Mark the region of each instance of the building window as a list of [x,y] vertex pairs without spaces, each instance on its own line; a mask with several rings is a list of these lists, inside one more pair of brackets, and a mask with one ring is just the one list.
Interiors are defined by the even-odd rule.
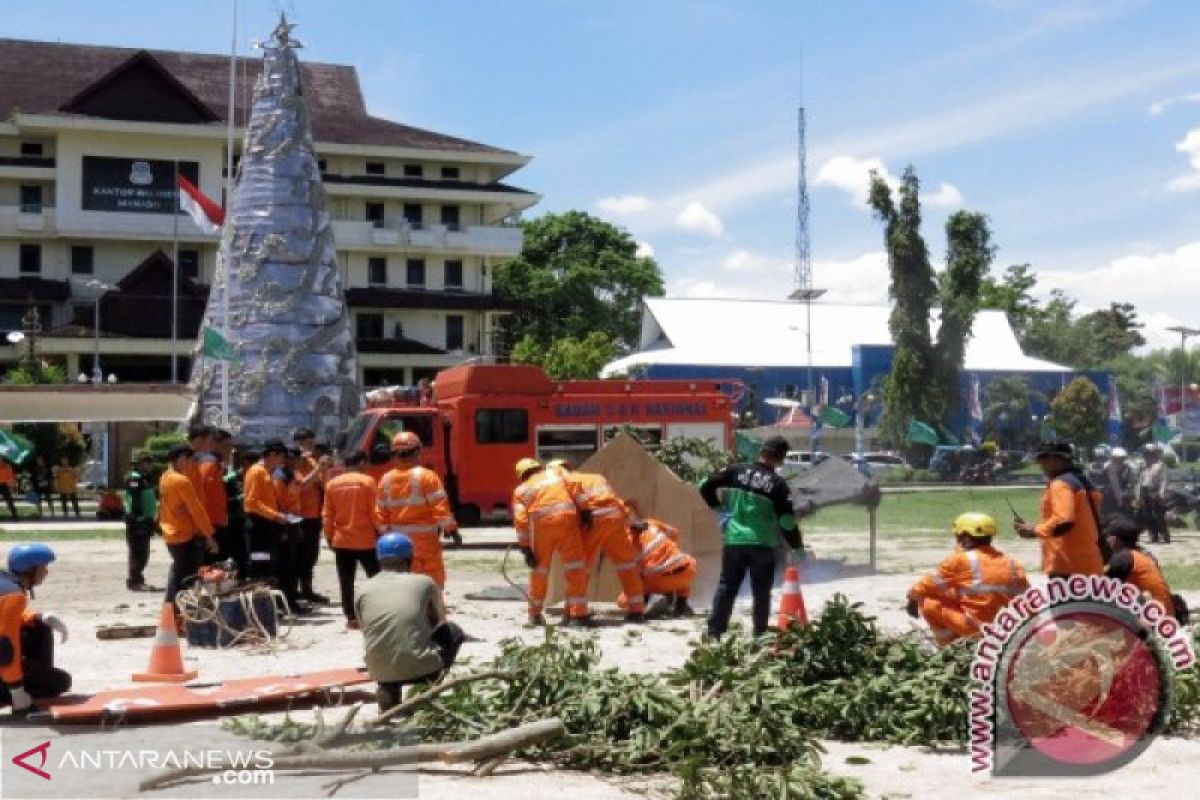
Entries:
[[457,167],[444,167],[441,168],[441,178],[448,180],[458,180],[460,177],[460,169]]
[[441,206],[441,223],[449,230],[454,231],[459,229],[460,225],[460,210],[459,206]]
[[446,316],[446,350],[462,350],[464,345],[464,317],[460,315],[451,314]]
[[319,159],[317,163],[319,172],[323,173],[323,174],[327,172],[327,161],[324,159]]
[[199,251],[192,249],[181,249],[178,251],[179,263],[179,275],[181,281],[187,280],[198,281],[200,276],[199,271]]
[[365,163],[365,173],[368,175],[381,176],[385,175],[386,171],[384,162],[375,162],[369,161]]
[[21,185],[20,190],[20,209],[21,213],[40,213],[43,209],[43,194],[41,185]]
[[407,223],[414,229],[420,229],[423,224],[423,208],[421,204],[411,203],[406,203],[403,207],[403,216]]
[[383,315],[378,313],[359,313],[356,318],[356,330],[357,338],[361,340],[379,340],[383,338],[383,332],[384,322]]
[[383,203],[371,202],[365,203],[365,218],[372,223],[373,227],[378,228],[384,228],[385,207]]
[[475,415],[475,429],[476,441],[480,444],[519,444],[527,441],[529,425],[527,409],[478,409]]
[[393,339],[400,340],[404,338],[404,327],[402,321],[395,321],[393,328]]
[[369,285],[382,286],[387,284],[387,259],[384,257],[370,257],[368,260],[368,281]]
[[448,289],[461,289],[463,285],[463,262],[460,260],[448,260],[444,262],[444,286]]
[[21,142],[20,149],[21,156],[30,157],[40,157],[44,155],[44,151],[43,144],[38,142]]
[[413,287],[424,287],[426,283],[426,275],[425,260],[421,258],[411,258],[406,260],[406,285]]
[[93,247],[89,246],[71,246],[71,270],[73,274],[83,274],[88,275],[93,274],[94,268],[94,254]]
[[21,244],[19,247],[19,272],[22,274],[41,274],[41,246],[36,244]]
[[403,170],[404,177],[415,178],[423,178],[423,166],[419,164],[405,164]]

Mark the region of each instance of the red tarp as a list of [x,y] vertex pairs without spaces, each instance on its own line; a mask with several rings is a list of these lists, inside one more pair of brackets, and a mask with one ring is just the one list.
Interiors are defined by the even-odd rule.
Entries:
[[269,704],[372,681],[365,669],[345,668],[290,676],[264,676],[229,680],[218,685],[189,688],[185,685],[141,685],[99,693],[87,698],[58,698],[37,703],[57,721],[84,722],[113,717],[136,718],[219,712],[229,709],[241,712],[250,707]]

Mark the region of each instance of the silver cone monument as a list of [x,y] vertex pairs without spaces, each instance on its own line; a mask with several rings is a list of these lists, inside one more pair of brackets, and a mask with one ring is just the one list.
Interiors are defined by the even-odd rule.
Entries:
[[217,268],[196,350],[191,381],[197,399],[190,418],[226,428],[241,440],[259,442],[272,437],[288,438],[297,427],[311,427],[319,438],[329,442],[361,406],[355,347],[337,268],[332,228],[312,138],[292,27],[283,18],[264,46],[264,69],[257,83],[234,188],[221,239]]

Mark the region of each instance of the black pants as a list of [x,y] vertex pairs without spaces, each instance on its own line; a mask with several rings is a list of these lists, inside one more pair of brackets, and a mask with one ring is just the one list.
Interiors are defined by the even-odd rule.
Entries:
[[754,634],[758,635],[766,631],[770,610],[770,593],[774,581],[775,561],[775,550],[769,547],[757,546],[732,546],[726,545],[722,554],[722,567],[708,622],[708,632],[715,637],[720,637],[727,629],[737,595],[745,576],[749,573],[753,598],[752,617]]
[[205,548],[205,542],[204,537],[199,535],[188,541],[177,544],[168,544],[167,546],[172,562],[168,576],[165,597],[165,602],[173,603],[178,592],[194,581],[197,573],[202,565]]
[[80,511],[78,499],[78,495],[75,493],[68,494],[64,493],[60,494],[60,498],[63,515],[66,516],[68,512],[68,499],[70,500],[76,517],[80,517]]
[[1139,521],[1146,529],[1152,542],[1170,543],[1170,529],[1166,519],[1166,506],[1160,499],[1151,496],[1147,493],[1143,493],[1141,499],[1141,506],[1139,514]]
[[42,504],[45,500],[47,513],[51,517],[55,517],[53,496],[51,492],[38,490],[36,493],[38,514],[42,515]]
[[[58,697],[70,689],[72,681],[70,674],[53,666],[53,632],[45,623],[39,621],[21,626],[21,635],[23,687],[30,696],[35,699]],[[0,682],[0,707],[11,704],[11,696],[8,689]]]
[[430,674],[404,681],[378,683],[377,696],[380,712],[385,711],[399,702],[401,698],[403,685],[434,680],[455,663],[459,651],[466,638],[464,631],[454,622],[446,621],[437,626],[431,633],[432,644],[439,650],[443,666]]
[[144,571],[148,562],[150,551],[150,545],[154,532],[153,523],[148,520],[131,520],[127,519],[125,523],[126,527],[126,539],[128,551],[128,557],[127,586],[140,586],[145,584]]
[[235,563],[239,578],[244,579],[248,576],[248,569],[247,552],[244,520],[240,518],[232,518],[227,525],[216,529],[214,536],[218,546],[218,552],[213,558],[215,562],[223,562],[230,559]]
[[296,608],[299,598],[300,541],[302,536],[299,525],[279,525],[277,551],[278,555],[277,570],[277,582],[290,607]]
[[354,587],[357,567],[360,563],[369,579],[381,571],[375,549],[361,549],[335,548],[335,561],[339,587],[341,606],[346,620],[356,620],[354,605]]
[[249,515],[245,521],[245,538],[248,562],[248,570],[244,575],[251,580],[277,584],[279,554],[279,530],[282,526],[278,523],[255,515]]
[[4,483],[0,483],[0,497],[3,497],[13,521],[18,520],[18,516],[10,485]]
[[298,572],[299,586],[303,594],[311,594],[313,590],[313,580],[315,566],[319,558],[322,533],[322,520],[318,518],[304,518],[300,524],[297,544]]

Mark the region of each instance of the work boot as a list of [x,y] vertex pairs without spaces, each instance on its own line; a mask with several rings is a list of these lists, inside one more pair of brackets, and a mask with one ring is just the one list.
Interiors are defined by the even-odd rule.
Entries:
[[596,621],[589,615],[587,616],[569,617],[562,623],[564,627],[585,628],[592,628],[596,627]]
[[680,596],[675,596],[672,612],[672,616],[679,618],[689,618],[694,615],[694,611],[688,602],[688,598]]
[[642,612],[628,612],[624,619],[625,623],[636,624],[642,624],[646,622],[646,615]]
[[376,698],[380,713],[387,711],[399,703],[402,698],[402,685],[398,683],[381,683],[377,685],[376,694]]
[[348,619],[345,624],[346,630],[355,630],[353,631],[361,630],[361,626],[360,622],[356,619]]
[[328,605],[330,602],[329,598],[310,589],[299,596],[304,600],[317,605]]
[[646,618],[651,619],[659,619],[665,617],[672,609],[670,598],[665,596],[655,598],[654,602],[649,604],[645,613]]
[[545,616],[539,613],[539,614],[529,616],[527,622],[527,626],[532,627],[542,627],[546,625]]

